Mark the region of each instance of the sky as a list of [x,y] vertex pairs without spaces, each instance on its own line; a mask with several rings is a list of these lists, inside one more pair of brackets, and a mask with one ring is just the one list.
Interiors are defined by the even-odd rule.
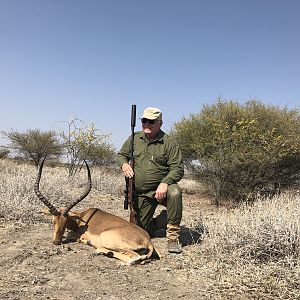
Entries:
[[[162,109],[164,122],[162,130],[169,132],[175,122],[201,111],[202,106],[214,103],[218,97],[224,100],[235,100],[242,103],[254,98],[268,105],[274,105],[296,109],[300,109],[300,1],[295,0],[96,0],[0,0],[0,131],[39,129],[45,131],[59,128],[75,117],[89,124],[93,123],[105,134],[111,134],[110,140],[118,150],[130,133],[131,104],[137,104],[137,118],[141,117],[143,110],[150,105]],[[136,131],[141,129],[140,122],[137,122]],[[2,136],[0,144],[6,143]]]

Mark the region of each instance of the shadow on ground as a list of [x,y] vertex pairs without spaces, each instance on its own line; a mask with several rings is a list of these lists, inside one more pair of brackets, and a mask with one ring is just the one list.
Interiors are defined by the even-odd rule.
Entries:
[[[207,229],[202,225],[200,225],[195,228],[190,228],[184,225],[182,226],[181,227],[181,232],[180,239],[182,243],[183,247],[185,246],[202,243],[204,236],[207,231]],[[162,229],[163,230],[156,231],[153,237],[156,238],[165,238],[166,236],[166,230]]]
[[202,225],[198,226],[195,228],[190,228],[184,225],[182,226],[181,227],[181,240],[183,247],[186,246],[196,244],[201,244],[203,240],[204,235],[206,231],[206,228]]

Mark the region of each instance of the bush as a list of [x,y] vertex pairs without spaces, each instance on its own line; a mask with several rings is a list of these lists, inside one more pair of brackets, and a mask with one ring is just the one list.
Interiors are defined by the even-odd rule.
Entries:
[[299,181],[300,153],[300,118],[297,110],[290,110],[273,106],[267,106],[254,99],[243,105],[233,101],[226,102],[219,99],[216,103],[209,106],[204,106],[200,112],[182,120],[174,125],[173,133],[181,146],[184,158],[187,165],[192,171],[195,177],[209,188],[218,204],[222,199],[240,201],[254,199],[258,192],[272,194],[276,192],[279,187],[288,187]]
[[86,160],[95,165],[108,164],[114,160],[115,152],[114,147],[109,142],[110,134],[102,134],[101,132],[93,123],[87,124],[83,121],[75,117],[69,121],[63,122],[68,126],[65,130],[61,128],[59,134],[66,153],[69,176],[75,176],[82,166],[82,160]]
[[2,159],[7,158],[10,152],[9,150],[4,148],[0,148],[0,159]]
[[90,163],[94,166],[106,166],[114,163],[115,161],[116,153],[114,148],[111,144],[102,142],[104,143],[98,144],[91,144],[88,150],[82,153],[82,157],[84,158]]

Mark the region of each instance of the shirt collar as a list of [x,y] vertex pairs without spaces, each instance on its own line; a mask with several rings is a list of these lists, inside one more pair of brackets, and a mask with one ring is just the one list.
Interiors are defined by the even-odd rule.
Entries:
[[[159,142],[163,140],[164,132],[160,129],[156,137],[151,143],[158,141]],[[142,130],[141,133],[140,138],[148,142],[148,140],[144,132]]]

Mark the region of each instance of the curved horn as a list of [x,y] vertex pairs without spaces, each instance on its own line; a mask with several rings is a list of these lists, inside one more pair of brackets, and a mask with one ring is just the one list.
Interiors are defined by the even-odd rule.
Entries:
[[36,181],[34,187],[34,189],[35,193],[40,200],[47,206],[49,210],[52,215],[56,216],[60,215],[60,213],[49,201],[49,200],[44,197],[41,193],[39,189],[39,185],[42,173],[42,170],[46,156],[42,161],[39,167],[39,168]]
[[68,206],[64,212],[63,216],[67,216],[68,212],[76,205],[81,201],[90,193],[92,186],[91,175],[89,167],[86,161],[84,159],[84,162],[87,168],[88,178],[88,186],[84,194],[74,201]]

